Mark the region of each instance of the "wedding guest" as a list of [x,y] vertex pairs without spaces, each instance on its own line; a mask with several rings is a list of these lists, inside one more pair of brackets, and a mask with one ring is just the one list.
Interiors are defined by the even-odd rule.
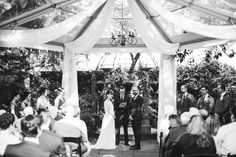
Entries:
[[65,94],[64,89],[60,88],[56,90],[57,94],[57,96],[55,100],[54,101],[54,106],[58,109],[62,109],[64,102],[65,104],[64,94],[64,92]]
[[[74,107],[69,105],[65,108],[65,117],[58,121],[56,121],[53,127],[54,132],[62,137],[80,137],[81,135],[83,143],[87,149],[82,155],[84,157],[88,156],[91,150],[91,148],[88,139],[87,131],[87,127],[84,121],[80,119],[80,110],[78,107]],[[75,148],[78,146],[72,146]]]
[[216,148],[214,140],[207,132],[206,126],[204,121],[201,116],[197,116],[195,115],[190,122],[187,128],[187,133],[182,136],[177,143],[173,149],[172,154],[173,157],[181,157],[182,155],[201,154],[216,154]]
[[119,145],[120,141],[120,130],[121,126],[123,126],[124,132],[124,145],[129,145],[128,133],[129,111],[130,113],[129,104],[129,95],[127,94],[124,86],[121,86],[118,93],[117,91],[114,96],[114,103],[115,119],[116,137],[116,145]]
[[182,95],[181,100],[179,104],[179,106],[177,106],[178,113],[179,115],[184,112],[188,111],[190,107],[194,107],[195,106],[194,102],[195,104],[195,100],[193,95],[189,93],[188,94],[188,89],[187,85],[182,85],[181,88]]
[[219,118],[221,125],[223,125],[229,123],[231,121],[230,118],[230,114],[229,112],[231,100],[229,95],[226,93],[226,89],[224,84],[218,84],[216,89],[219,95],[219,96],[216,101],[215,108],[215,112],[219,117]]
[[42,149],[51,153],[51,157],[58,157],[58,156],[62,157],[66,157],[66,150],[62,137],[56,134],[54,134],[51,130],[50,132],[50,127],[52,118],[49,112],[44,112],[46,113],[42,113],[41,116],[43,118],[39,118],[40,123],[42,123],[40,127],[41,131],[41,133],[39,137],[39,143]]
[[36,108],[37,112],[40,108],[48,109],[51,105],[48,97],[49,91],[47,88],[42,87],[40,90],[41,96],[37,99]]
[[40,127],[38,117],[34,115],[29,115],[25,117],[24,117],[21,122],[21,126],[24,137],[23,142],[19,143],[20,144],[9,145],[7,146],[4,154],[3,157],[48,157],[50,156],[50,152],[45,151],[40,147],[38,137],[39,139]]
[[[181,123],[181,125],[177,127],[175,127],[171,129],[170,130],[165,142],[164,147],[164,151],[163,149],[164,155],[164,157],[170,157],[172,153],[173,148],[176,144],[181,136],[186,133],[186,129],[188,124],[190,120],[190,114],[187,112],[183,112],[185,113],[182,113],[180,117]],[[179,122],[176,124],[180,124]]]
[[24,100],[22,101],[21,106],[21,107],[23,111],[25,107],[32,106],[31,103],[31,93],[27,93],[27,94]]
[[141,128],[142,112],[143,98],[144,97],[140,96],[139,91],[137,87],[133,87],[132,91],[132,95],[130,103],[130,107],[131,113],[129,117],[130,121],[131,120],[133,132],[134,132],[135,144],[129,148],[132,150],[141,149],[141,144],[140,146],[141,138]]
[[232,122],[228,124],[221,126],[218,131],[215,138],[217,142],[216,141],[217,148],[217,152],[219,155],[226,156],[229,154],[234,155],[236,155],[236,121],[236,108],[234,105],[231,109],[230,114],[231,112],[231,118]]
[[220,127],[220,122],[218,116],[213,115],[209,115],[205,121],[206,121],[206,124],[209,135],[213,137],[213,139],[216,135]]
[[1,138],[0,147],[0,155],[1,157],[4,153],[7,145],[12,144],[16,144],[21,142],[19,138],[15,135],[12,133],[11,128],[12,127],[15,120],[15,116],[13,114],[9,113],[2,113],[4,114],[0,115],[0,140]]
[[18,118],[22,117],[22,112],[21,114],[22,110],[20,104],[20,97],[21,99],[20,94],[15,94],[14,98],[13,99],[10,104],[10,112],[16,116]]

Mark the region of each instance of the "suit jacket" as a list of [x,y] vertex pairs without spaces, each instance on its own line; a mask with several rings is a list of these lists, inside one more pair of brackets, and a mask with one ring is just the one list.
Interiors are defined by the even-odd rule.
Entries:
[[178,110],[182,113],[188,111],[189,111],[190,106],[191,107],[194,107],[195,105],[195,100],[193,95],[189,93],[188,92],[186,96],[182,96],[181,101],[178,107]]
[[31,143],[33,142],[23,141],[22,143],[14,145],[8,145],[3,156],[4,157],[49,157],[51,152],[45,151],[41,148],[39,144]]
[[128,119],[130,112],[130,107],[129,102],[130,104],[130,99],[128,95],[126,94],[125,93],[123,100],[121,97],[119,92],[117,92],[114,98],[114,110],[117,118],[118,117],[119,117],[123,115],[124,117],[124,118]]
[[218,98],[216,101],[215,108],[215,113],[219,114],[217,115],[222,115],[229,110],[231,101],[229,96],[228,94],[224,94],[223,98],[222,99]]
[[198,99],[197,105],[198,109],[204,109],[210,113],[213,113],[214,111],[214,98],[209,95],[205,96],[206,95],[202,96]]
[[142,119],[142,111],[143,97],[142,97],[139,95],[135,96],[137,97],[131,98],[130,105],[131,115],[133,119],[134,120],[138,120]]
[[47,130],[43,130],[42,133],[39,138],[39,142],[40,146],[42,149],[51,153],[51,155],[56,156],[62,155],[59,157],[66,157],[66,151],[65,146],[63,142],[62,137],[60,137],[60,136],[53,133]]

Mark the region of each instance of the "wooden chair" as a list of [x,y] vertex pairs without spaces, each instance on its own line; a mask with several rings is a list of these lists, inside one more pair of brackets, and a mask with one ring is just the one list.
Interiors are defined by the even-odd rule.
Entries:
[[78,155],[80,157],[82,157],[82,151],[81,147],[82,141],[81,137],[63,137],[64,142],[67,143],[74,143],[78,145],[77,149],[73,150],[72,148],[70,153],[71,155],[72,157],[73,152],[75,152],[77,156]]

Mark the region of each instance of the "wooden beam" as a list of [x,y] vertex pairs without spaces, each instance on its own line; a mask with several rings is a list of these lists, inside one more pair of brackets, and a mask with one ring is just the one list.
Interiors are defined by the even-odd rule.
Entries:
[[14,17],[4,21],[0,23],[0,28],[7,28],[13,24],[17,26],[26,23],[35,19],[44,14],[48,13],[52,11],[56,8],[59,8],[70,4],[76,2],[76,0],[65,0],[62,2],[57,3],[51,4],[53,3],[47,4],[46,4],[30,11],[26,12]]
[[186,6],[194,10],[208,15],[212,17],[218,18],[230,24],[232,23],[236,23],[236,16],[229,14],[226,13],[216,8],[213,8],[209,6],[205,6],[196,2],[192,1],[193,2],[189,2],[185,0],[168,0],[168,1],[182,5]]
[[140,2],[140,0],[136,0],[137,3],[140,8],[146,16],[157,29],[167,42],[172,43],[171,39],[170,39],[168,34],[167,34],[165,30],[158,21],[154,19],[152,15],[151,16],[149,9],[148,11],[147,7],[144,6],[143,3]]
[[97,17],[105,5],[107,1],[103,3],[94,13],[88,20],[86,23],[78,33],[73,40],[73,41],[79,38],[87,29],[91,24]]

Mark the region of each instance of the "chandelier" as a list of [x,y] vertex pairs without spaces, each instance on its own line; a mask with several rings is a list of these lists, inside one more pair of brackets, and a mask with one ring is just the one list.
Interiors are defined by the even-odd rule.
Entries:
[[[137,42],[137,37],[136,39],[134,30],[128,29],[130,30],[124,29],[126,28],[125,21],[123,16],[124,12],[123,0],[122,1],[122,6],[121,10],[122,12],[121,23],[120,21],[121,28],[116,36],[115,33],[112,32],[111,35],[112,35],[109,41],[110,45],[112,45],[114,47],[119,46],[117,45],[123,46],[127,45],[125,44],[127,43],[131,45],[135,45]],[[128,31],[128,35],[127,33]]]

